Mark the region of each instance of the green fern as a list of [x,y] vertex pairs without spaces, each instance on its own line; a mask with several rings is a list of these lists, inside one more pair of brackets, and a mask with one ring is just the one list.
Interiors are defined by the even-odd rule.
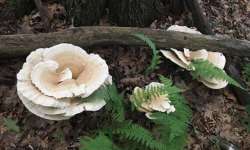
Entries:
[[132,102],[135,102],[135,107],[140,107],[140,104],[151,99],[152,96],[163,95],[167,95],[170,101],[172,106],[173,104],[176,110],[176,111],[169,114],[165,113],[157,112],[151,114],[150,116],[156,119],[152,119],[152,121],[156,123],[158,126],[157,130],[158,128],[159,133],[161,133],[160,142],[164,144],[165,145],[165,149],[177,150],[181,150],[185,145],[187,137],[187,133],[188,125],[190,119],[192,115],[191,111],[188,105],[185,101],[184,97],[180,94],[181,90],[174,86],[173,85],[172,81],[168,79],[161,75],[159,77],[161,84],[158,85],[160,86],[152,86],[147,89],[142,89],[138,92],[134,92],[132,96],[131,95]]
[[119,150],[119,148],[113,143],[111,139],[110,139],[102,133],[99,133],[99,135],[97,137],[93,138],[88,137],[80,138],[80,150]]
[[158,66],[161,62],[160,58],[161,60],[161,58],[159,54],[159,51],[157,50],[155,45],[152,40],[145,35],[143,34],[139,34],[139,33],[137,34],[132,34],[136,37],[144,41],[152,50],[152,54],[153,54],[150,65],[149,66],[146,70],[145,73],[147,75],[151,73],[155,70],[159,68],[159,66]]
[[119,94],[119,93],[114,83],[111,85],[109,85],[105,88],[107,88],[106,93],[105,100],[107,104],[106,107],[107,110],[111,112],[112,116],[112,119],[116,121],[120,122],[124,121],[125,117],[124,109],[123,105],[124,97],[123,99],[123,94]]
[[198,78],[201,77],[206,79],[210,79],[214,78],[215,79],[227,81],[228,83],[238,87],[244,89],[240,84],[229,76],[221,69],[217,67],[208,61],[206,60],[200,59],[196,59],[198,60],[193,60],[190,66],[193,66],[195,69],[196,70],[191,72],[191,73],[194,78]]
[[116,134],[117,134],[124,139],[130,140],[142,145],[143,146],[150,149],[162,150],[166,149],[164,144],[161,143],[156,140],[151,133],[151,132],[146,129],[142,127],[137,124],[135,124],[130,121],[126,121],[119,125],[121,126],[117,127],[119,128],[113,129],[113,133]]
[[243,69],[242,73],[244,78],[248,85],[250,85],[250,63],[246,64],[243,68]]
[[20,129],[18,125],[17,126],[17,121],[10,118],[6,118],[4,117],[3,119],[5,127],[10,131],[12,131],[18,133],[20,132]]

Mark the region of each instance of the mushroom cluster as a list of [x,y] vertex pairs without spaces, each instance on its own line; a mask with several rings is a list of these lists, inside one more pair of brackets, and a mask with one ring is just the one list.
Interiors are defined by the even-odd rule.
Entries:
[[[204,49],[196,51],[191,51],[188,49],[184,48],[184,52],[178,51],[177,50],[172,48],[172,52],[170,51],[161,50],[164,56],[181,67],[186,69],[189,70],[193,70],[196,68],[190,68],[188,67],[192,60],[199,59],[207,60],[214,65],[219,68],[223,70],[225,66],[226,60],[225,56],[222,53],[218,52],[211,52]],[[208,87],[214,89],[218,89],[223,88],[227,86],[228,82],[223,80],[211,79],[205,78],[207,79],[201,78],[198,79],[198,80]],[[194,34],[203,34],[194,28],[190,28],[185,26],[173,25],[166,30],[169,31],[173,31],[189,33]]]
[[[191,51],[188,49],[184,48],[184,51],[179,51],[175,49],[171,48],[172,51],[161,50],[162,53],[165,57],[181,67],[186,69],[187,70],[191,71],[195,71],[195,68],[190,68],[190,63],[191,65],[192,60],[200,59],[209,61],[211,63],[218,68],[222,69],[225,67],[226,59],[224,55],[222,53],[218,52],[210,52],[204,49],[195,51]],[[202,77],[198,78],[198,80],[208,87],[214,89],[218,89],[226,87],[228,83],[227,81],[215,79],[213,78],[201,78]]]
[[[169,99],[167,94],[159,93],[156,91],[153,93],[150,92],[150,89],[159,87],[163,87],[164,85],[160,83],[156,82],[153,82],[146,86],[145,85],[145,89],[143,89],[139,87],[135,87],[133,91],[133,95],[130,97],[130,101],[136,106],[137,110],[141,112],[145,112],[146,117],[150,118],[148,119],[152,119],[154,118],[150,117],[151,113],[156,111],[170,113],[175,111],[175,108],[172,104],[171,106],[171,102]],[[144,94],[147,93],[147,96]]]
[[109,75],[108,66],[105,61],[98,54],[89,54],[81,48],[70,44],[63,43],[49,48],[41,48],[34,51],[26,58],[26,62],[24,63],[22,68],[17,75],[17,92],[22,102],[29,111],[40,117],[51,120],[62,120],[67,119],[83,111],[96,111],[102,108],[106,104],[103,97],[100,95],[100,91],[104,89],[105,84],[111,84],[112,80],[111,76]]

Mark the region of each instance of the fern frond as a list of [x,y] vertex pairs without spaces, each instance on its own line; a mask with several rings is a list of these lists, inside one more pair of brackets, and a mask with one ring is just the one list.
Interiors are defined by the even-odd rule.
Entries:
[[243,71],[242,71],[244,79],[249,83],[250,81],[250,63],[246,64],[243,68]]
[[4,117],[3,119],[5,127],[10,131],[12,131],[18,133],[20,132],[20,129],[18,125],[17,126],[17,121],[10,118],[6,118]]
[[94,138],[88,137],[80,138],[80,150],[119,150],[119,148],[110,140],[112,139],[110,139],[102,133],[98,133],[100,134],[98,136]]
[[142,103],[151,101],[153,98],[161,95],[168,95],[168,91],[166,90],[165,89],[163,85],[161,84],[157,85],[150,85],[146,86],[146,88],[145,89],[137,88],[137,90],[134,90],[134,91],[130,98],[132,102],[133,102],[136,107],[140,107],[140,106]]
[[129,122],[123,122],[119,127],[113,130],[113,133],[116,134],[120,135],[123,139],[127,139],[135,142],[145,146],[150,149],[160,150],[164,150],[165,149],[165,145],[159,142],[155,139],[151,133],[151,132],[146,129],[142,127],[137,124],[136,124]]
[[125,118],[125,116],[123,102],[124,101],[123,94],[119,94],[119,93],[114,83],[112,85],[108,85],[107,87],[105,99],[106,103],[107,103],[106,108],[110,111],[112,115],[112,119],[116,121],[122,122]]
[[199,59],[195,60],[194,59],[190,65],[194,66],[195,70],[196,71],[192,71],[191,73],[194,78],[198,78],[201,77],[207,79],[215,79],[227,81],[228,83],[238,87],[244,89],[239,83],[229,76],[221,69],[217,67],[211,63],[207,60]]
[[150,65],[146,70],[145,73],[147,75],[151,73],[155,70],[159,68],[158,66],[161,62],[161,56],[159,55],[159,51],[157,50],[155,45],[152,40],[145,35],[143,34],[139,34],[140,33],[136,34],[132,34],[136,37],[144,41],[152,50],[152,56],[153,54]]

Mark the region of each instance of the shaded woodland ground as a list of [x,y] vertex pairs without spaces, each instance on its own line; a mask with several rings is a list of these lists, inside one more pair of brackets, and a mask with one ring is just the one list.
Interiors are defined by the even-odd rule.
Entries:
[[[110,68],[111,73],[120,90],[124,90],[127,97],[135,86],[143,86],[157,79],[157,74],[163,74],[171,78],[177,86],[185,90],[184,95],[193,111],[192,123],[190,126],[187,149],[196,150],[219,149],[217,145],[228,145],[230,142],[240,149],[250,149],[250,135],[242,121],[247,115],[245,110],[245,106],[240,104],[243,100],[238,98],[230,87],[220,90],[211,90],[196,81],[186,72],[166,60],[161,65],[160,69],[148,76],[144,76],[142,72],[150,62],[151,52],[148,48],[112,45],[101,47],[96,46],[91,48],[91,52],[100,54],[107,62]],[[18,98],[16,91],[16,74],[20,69],[26,57],[21,58],[5,59],[0,59],[0,149],[14,150],[19,149],[56,149],[60,150],[67,149],[79,149],[79,137],[89,135],[105,120],[102,110],[95,112],[84,112],[68,120],[58,122],[42,119],[28,112]],[[90,25],[109,26],[131,26],[148,27],[154,29],[166,29],[171,25],[175,24],[189,26],[195,26],[191,13],[182,6],[183,10],[173,9],[174,5],[169,5],[170,1],[153,5],[161,10],[157,11],[151,11],[152,16],[144,15],[147,16],[131,17],[125,14],[122,18],[111,12],[120,8],[115,4],[108,10],[102,9],[102,3],[100,2],[92,7],[100,11],[92,10],[86,11],[87,15],[83,13],[81,16],[69,14],[69,8],[65,7],[71,5],[50,0],[44,1],[45,6],[49,9],[49,24],[47,24],[38,12],[35,6],[26,5],[28,12],[21,12],[17,13],[15,7],[6,0],[0,0],[0,34],[14,34],[52,32],[59,31],[76,26]],[[233,38],[250,40],[250,2],[247,0],[201,0],[200,5],[208,19],[213,33],[226,35]],[[17,121],[17,123],[21,130],[19,133],[10,132],[3,123],[3,117],[9,117]],[[250,61],[248,57],[227,56],[228,60],[236,65],[238,70],[241,71],[243,66]],[[137,114],[128,113],[126,117],[130,118],[149,129],[151,125],[147,123],[143,113],[135,113]],[[137,13],[136,9],[124,10]],[[130,103],[126,98],[125,104],[129,107]],[[76,18],[73,23],[71,19],[72,15]],[[87,13],[95,12],[94,17]],[[92,4],[86,4],[90,7]]]

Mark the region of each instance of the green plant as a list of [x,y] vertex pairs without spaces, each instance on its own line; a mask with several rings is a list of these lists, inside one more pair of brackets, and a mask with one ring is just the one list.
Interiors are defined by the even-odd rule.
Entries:
[[108,85],[106,88],[106,94],[105,98],[106,104],[107,102],[106,108],[110,113],[111,111],[112,119],[113,120],[120,122],[124,121],[125,118],[123,102],[124,101],[123,94],[119,94],[119,93],[114,83],[112,85]]
[[[152,117],[155,117],[152,121],[156,126],[155,129],[159,131],[160,135],[155,136],[151,131],[145,128],[140,125],[128,120],[125,120],[125,116],[123,100],[123,94],[119,94],[119,93],[114,83],[106,87],[106,93],[105,98],[107,105],[106,104],[107,111],[111,113],[111,122],[105,127],[97,132],[100,133],[94,138],[87,137],[81,138],[81,149],[88,150],[100,150],[98,149],[109,150],[113,149],[117,150],[124,145],[130,150],[142,150],[146,149],[157,150],[181,150],[184,146],[186,141],[187,133],[188,122],[191,116],[191,111],[185,101],[183,97],[179,94],[180,90],[176,87],[175,87],[171,81],[163,76],[159,76],[160,80],[164,86],[160,88],[151,88],[147,89],[143,96],[147,98],[158,94],[167,93],[171,100],[171,104],[175,105],[176,111],[170,114],[164,113],[152,113]],[[127,146],[132,143],[132,146]]]
[[198,78],[201,77],[205,79],[210,79],[214,78],[215,79],[227,81],[228,83],[238,87],[244,89],[239,83],[229,76],[228,76],[226,72],[219,68],[214,65],[207,60],[197,59],[198,60],[193,60],[189,67],[193,67],[192,66],[196,69],[195,70],[191,72],[191,73],[194,78]]
[[156,86],[149,88],[137,93],[137,95],[133,95],[132,98],[136,102],[134,106],[139,107],[141,103],[151,100],[150,97],[160,95],[166,95],[171,102],[171,105],[174,105],[176,111],[169,114],[165,113],[157,112],[153,112],[150,116],[155,119],[152,119],[154,123],[158,125],[158,129],[161,134],[161,138],[159,139],[166,147],[166,149],[169,149],[178,150],[183,148],[185,144],[186,140],[188,125],[188,123],[191,117],[191,111],[186,102],[185,101],[184,97],[180,95],[180,91],[177,87],[173,86],[173,85],[172,81],[168,79],[161,75],[159,76],[161,83],[164,85],[160,86]]
[[152,149],[163,150],[165,149],[165,145],[160,142],[157,141],[157,139],[155,139],[151,133],[151,132],[139,125],[131,122],[132,121],[127,121],[120,124],[120,126],[113,130],[113,133],[116,134],[120,135],[121,138],[136,142],[136,143],[141,145],[141,147],[145,147],[148,149]]
[[20,129],[18,125],[17,126],[17,121],[10,118],[6,118],[4,117],[3,119],[5,127],[10,131],[12,131],[18,133],[20,132]]
[[249,86],[250,84],[250,63],[246,64],[243,68],[243,69],[242,73],[245,80],[248,84]]
[[60,142],[63,142],[65,138],[64,133],[62,130],[56,130],[53,134],[52,136],[57,140]]
[[119,148],[113,143],[111,139],[106,136],[102,133],[98,133],[100,134],[94,138],[88,137],[86,137],[80,138],[80,143],[81,147],[80,150],[119,150]]
[[159,66],[158,66],[161,62],[160,58],[161,60],[161,58],[159,54],[159,52],[156,48],[156,46],[151,39],[146,36],[147,35],[141,34],[137,33],[139,34],[132,34],[136,37],[144,41],[152,50],[152,57],[150,65],[149,65],[147,69],[146,67],[145,74],[147,75],[151,73],[155,70],[159,68]]

